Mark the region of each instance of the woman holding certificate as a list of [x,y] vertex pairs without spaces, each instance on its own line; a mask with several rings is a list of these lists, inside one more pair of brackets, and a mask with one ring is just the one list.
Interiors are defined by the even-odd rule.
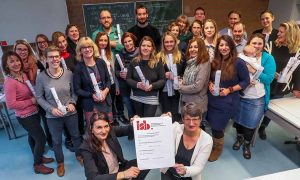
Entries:
[[84,111],[86,123],[87,127],[88,126],[90,118],[95,110],[100,110],[108,114],[112,124],[112,115],[111,98],[109,92],[111,85],[111,81],[109,73],[105,61],[99,58],[100,54],[96,45],[89,37],[82,37],[79,41],[76,48],[78,62],[74,72],[74,87],[76,94],[82,98],[82,106]]
[[201,180],[201,173],[207,161],[212,149],[212,144],[213,144],[211,136],[204,131],[199,127],[201,123],[203,110],[199,104],[192,102],[190,102],[185,104],[182,108],[182,120],[183,124],[179,124],[178,122],[173,123],[173,129],[175,149],[175,164],[173,167],[160,169],[162,173],[161,176],[161,180],[175,180],[179,179],[192,180]]
[[113,124],[114,125],[119,125],[118,120],[118,119],[123,121],[125,122],[129,120],[122,120],[125,119],[124,114],[124,108],[122,100],[122,95],[121,97],[120,92],[119,83],[116,77],[115,70],[115,60],[113,52],[112,53],[109,37],[105,32],[99,32],[96,37],[95,42],[101,53],[101,58],[105,61],[110,76],[111,84],[110,90],[110,94],[112,101]]
[[210,80],[209,85],[208,102],[208,106],[207,119],[212,129],[213,143],[213,150],[210,156],[209,161],[216,161],[221,154],[223,149],[224,139],[224,130],[229,120],[230,119],[235,117],[239,106],[240,99],[239,95],[239,91],[246,88],[250,83],[249,73],[246,65],[244,61],[237,57],[237,53],[234,42],[231,37],[227,35],[222,35],[217,41],[215,56],[211,66],[212,68]]
[[181,94],[181,106],[189,102],[197,102],[201,107],[203,115],[205,116],[207,109],[207,92],[210,73],[211,67],[209,60],[209,56],[205,45],[203,40],[199,38],[193,38],[190,42],[188,46],[188,50],[186,54],[187,61],[187,65],[183,75],[183,79],[179,85],[179,91]]
[[34,159],[34,163],[33,165],[35,173],[40,174],[49,174],[53,173],[54,169],[45,166],[44,164],[53,162],[55,160],[52,158],[47,158],[43,157],[44,147],[45,149],[46,138],[43,130],[40,123],[40,117],[38,112],[37,101],[32,92],[26,83],[28,79],[26,75],[23,71],[24,66],[20,56],[16,52],[9,51],[3,55],[2,60],[2,68],[6,76],[7,76],[4,83],[4,91],[6,102],[7,107],[14,110],[16,114],[16,117],[19,123],[28,133],[28,142],[32,151]]
[[81,160],[77,150],[81,142],[78,127],[78,121],[75,106],[76,101],[77,97],[75,95],[73,88],[72,76],[72,72],[66,69],[64,69],[60,66],[61,60],[59,50],[56,46],[49,46],[46,50],[45,54],[46,56],[46,61],[48,65],[47,69],[38,75],[36,83],[36,94],[37,100],[40,105],[46,112],[46,116],[49,129],[52,137],[53,145],[53,149],[58,166],[57,167],[57,175],[60,177],[64,176],[65,171],[64,166],[64,157],[62,147],[62,134],[64,126],[66,127],[71,136],[77,160]]
[[105,180],[119,180],[123,179],[144,180],[146,176],[149,171],[147,170],[140,171],[137,167],[137,163],[136,160],[131,160],[129,161],[124,158],[121,146],[118,140],[118,136],[119,137],[125,136],[133,133],[133,129],[132,126],[110,126],[110,122],[109,118],[107,114],[103,112],[95,111],[91,117],[90,124],[87,129],[86,137],[80,147],[80,151],[83,157],[84,161],[85,175],[88,180],[94,180],[98,179]]
[[[270,85],[274,78],[276,67],[275,61],[273,56],[264,51],[265,41],[265,37],[261,34],[253,34],[249,39],[247,45],[244,49],[244,56],[240,57],[244,60],[253,58],[252,64],[247,64],[250,75],[251,80],[251,84],[244,90],[240,100],[239,110],[238,116],[234,119],[236,123],[236,128],[237,134],[236,141],[233,145],[233,150],[239,150],[241,145],[243,145],[243,155],[245,159],[251,159],[250,144],[256,129],[258,125],[264,114],[264,111],[267,110],[270,97]],[[263,69],[259,76],[254,74]],[[257,69],[252,68],[256,66]]]
[[158,61],[155,55],[155,46],[153,41],[148,35],[142,38],[140,45],[140,51],[138,57],[134,58],[130,65],[128,69],[127,76],[126,78],[128,83],[132,90],[131,98],[133,101],[137,116],[138,115],[141,117],[154,117],[157,107],[159,104],[158,93],[159,95],[159,89],[163,87],[165,83],[165,73],[164,68],[162,62]]
[[[128,118],[132,118],[135,114],[135,109],[134,109],[132,100],[130,99],[130,95],[131,89],[127,83],[126,81],[127,71],[128,73],[128,68],[132,60],[137,56],[139,52],[139,48],[137,46],[136,48],[136,43],[137,39],[135,35],[129,32],[125,32],[122,37],[121,41],[124,47],[119,55],[120,55],[120,59],[123,65],[119,65],[121,64],[118,59],[117,54],[116,56],[117,60],[115,66],[115,70],[118,81],[119,81],[120,91],[122,98],[123,102],[125,105],[127,109],[128,114]],[[130,122],[128,121],[122,121],[123,123],[127,124]]]
[[162,40],[163,46],[161,51],[157,54],[157,58],[164,64],[166,83],[164,87],[160,92],[160,100],[162,107],[162,113],[171,112],[173,116],[173,120],[178,122],[182,119],[178,111],[180,94],[178,90],[179,88],[179,78],[183,76],[185,66],[185,62],[181,53],[178,49],[177,43],[177,39],[174,34],[170,32],[167,32],[163,35]]
[[[299,59],[300,47],[300,29],[296,22],[292,21],[287,21],[289,22],[281,23],[278,29],[279,31],[277,35],[277,38],[273,44],[272,48],[268,51],[274,57],[276,64],[276,71],[275,78],[271,84],[271,91],[270,98],[273,99],[281,98],[285,95],[291,93],[296,97],[300,99],[300,67],[299,63],[300,63]],[[267,138],[265,130],[271,120],[265,116],[263,121],[259,129],[259,137],[264,140]]]

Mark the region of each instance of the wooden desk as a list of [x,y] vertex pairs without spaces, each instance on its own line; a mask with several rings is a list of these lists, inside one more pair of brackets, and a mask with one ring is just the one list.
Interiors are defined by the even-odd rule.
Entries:
[[269,108],[265,115],[268,117],[273,121],[284,128],[286,130],[294,134],[295,136],[300,137],[300,99],[298,99],[294,97],[285,97],[287,98],[274,99],[270,101]]
[[300,178],[300,168],[297,169],[284,171],[282,172],[271,174],[257,177],[246,179],[247,180],[299,180]]

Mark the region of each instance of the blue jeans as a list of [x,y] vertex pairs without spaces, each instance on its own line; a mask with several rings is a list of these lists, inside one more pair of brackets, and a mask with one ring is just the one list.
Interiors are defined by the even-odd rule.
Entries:
[[135,115],[135,111],[132,100],[131,100],[129,96],[122,96],[123,105],[124,103],[126,107],[128,112],[128,118],[130,118],[134,116]]
[[69,132],[70,133],[73,144],[75,151],[76,156],[79,155],[78,149],[81,143],[80,132],[79,134],[78,123],[78,118],[77,114],[76,114],[64,117],[52,118],[47,118],[47,121],[48,125],[52,138],[53,145],[53,149],[57,163],[63,163],[64,161],[64,157],[62,147],[62,134],[64,126],[66,127]]

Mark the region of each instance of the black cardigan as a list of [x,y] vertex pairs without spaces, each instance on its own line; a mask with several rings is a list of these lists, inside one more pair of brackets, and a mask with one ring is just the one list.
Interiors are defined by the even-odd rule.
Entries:
[[[79,96],[82,97],[82,106],[84,110],[88,112],[93,111],[94,103],[92,96],[95,93],[94,88],[91,80],[90,75],[84,62],[78,62],[75,69],[73,78],[74,88],[75,93]],[[99,71],[101,79],[101,81],[103,85],[103,89],[107,88],[106,87],[110,89],[111,83],[109,73],[105,62],[101,59],[97,59],[96,61],[96,65]],[[111,99],[109,93],[106,98],[106,102],[107,102],[109,106],[111,103]]]
[[[97,151],[91,148],[91,146],[86,142],[88,141],[84,140],[79,149],[82,156],[83,156],[85,173],[87,180],[115,180],[117,176],[117,173],[111,174],[109,174],[109,169],[105,158],[102,152]],[[111,127],[111,130],[106,140],[107,143],[111,150],[112,151],[114,152],[117,157],[119,164],[119,171],[125,170],[124,169],[125,165],[128,161],[124,158],[121,146],[119,142],[117,137],[127,136],[134,132],[132,126],[113,126],[115,127]]]

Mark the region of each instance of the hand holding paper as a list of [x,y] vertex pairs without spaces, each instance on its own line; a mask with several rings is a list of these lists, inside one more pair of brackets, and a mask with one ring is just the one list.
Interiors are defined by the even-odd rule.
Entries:
[[67,112],[66,107],[62,105],[61,101],[59,100],[58,96],[54,87],[52,88],[50,88],[52,94],[55,100],[58,107],[56,108],[59,109],[62,113],[63,115],[67,114]]
[[212,94],[215,96],[219,96],[220,90],[220,86],[219,88],[221,76],[221,70],[217,70],[215,76],[214,89]]
[[135,66],[135,68],[141,80],[141,81],[144,85],[146,89],[147,89],[149,85],[149,81],[145,79],[145,78],[139,66]]
[[94,89],[96,93],[96,96],[101,99],[103,99],[103,97],[99,88],[96,78],[94,73],[90,73],[90,75],[93,85]]

